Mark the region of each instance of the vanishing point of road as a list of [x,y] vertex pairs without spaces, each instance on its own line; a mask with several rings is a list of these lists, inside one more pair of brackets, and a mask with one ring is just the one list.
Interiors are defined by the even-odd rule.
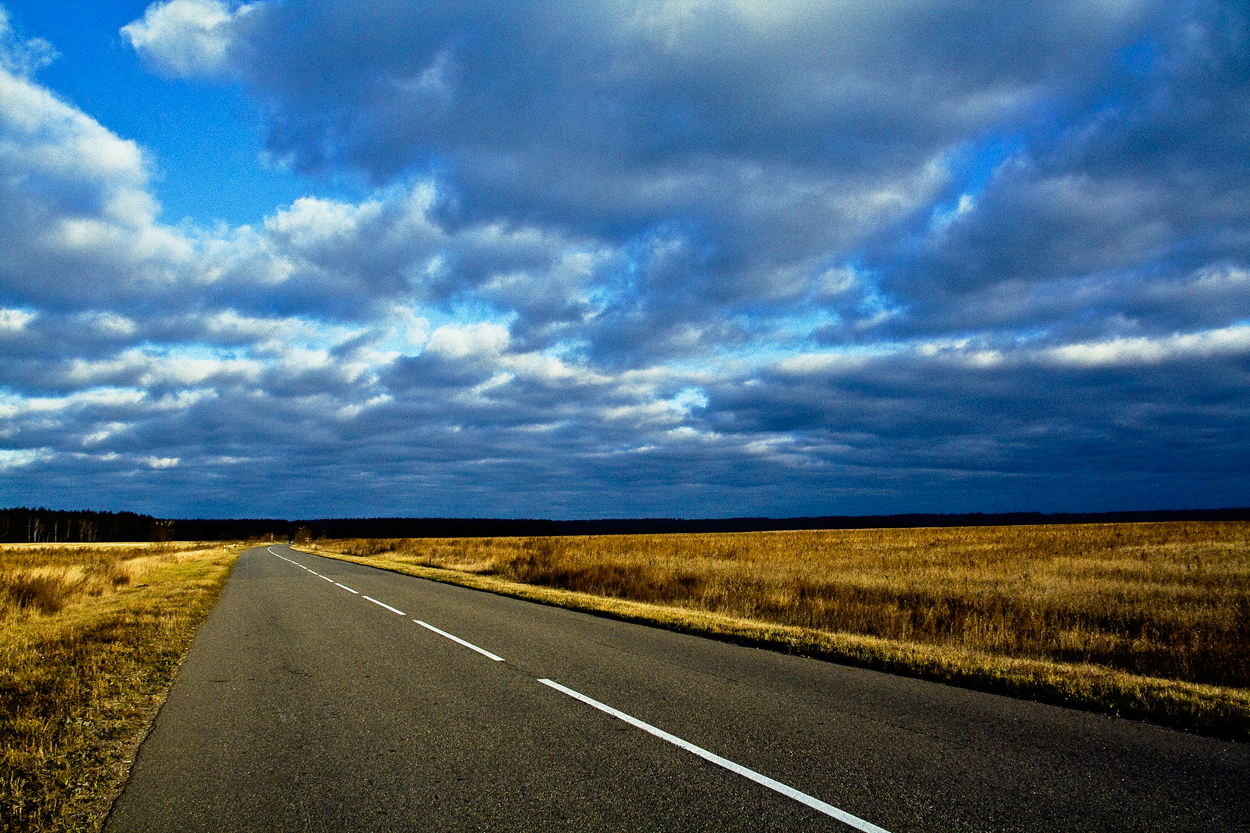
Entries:
[[1250,831],[1250,746],[1133,722],[713,641],[431,582],[273,546],[244,553],[213,612],[202,627],[105,827],[106,833],[149,831],[888,831]]

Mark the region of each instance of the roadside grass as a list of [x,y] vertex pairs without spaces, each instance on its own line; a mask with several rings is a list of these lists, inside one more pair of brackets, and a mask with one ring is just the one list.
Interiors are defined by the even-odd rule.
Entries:
[[358,562],[476,588],[750,644],[1220,735],[1250,740],[1250,523],[1159,523],[530,538],[322,540],[308,549]]
[[239,552],[221,544],[0,545],[0,823],[0,831],[98,831],[125,778],[134,755],[197,628],[212,607]]

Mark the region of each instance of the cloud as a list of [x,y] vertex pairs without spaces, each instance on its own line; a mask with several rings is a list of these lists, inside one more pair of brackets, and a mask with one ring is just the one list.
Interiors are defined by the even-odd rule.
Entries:
[[159,208],[149,189],[149,164],[135,142],[122,139],[30,79],[0,67],[0,197],[7,209],[0,213],[0,240],[4,241],[6,256],[0,266],[0,287],[8,304],[56,307],[157,291],[168,284],[170,274],[189,247],[176,233],[153,224]]
[[[683,358],[784,330],[817,303],[827,313],[806,332],[825,344],[937,333],[1071,327],[1078,308],[1095,295],[1104,333],[1129,320],[1148,330],[1222,323],[1171,303],[1137,304],[1224,262],[1243,267],[1246,195],[1239,191],[1244,95],[1237,39],[1245,26],[1234,5],[1210,3],[1182,8],[1151,2],[1035,6],[939,3],[742,5],[677,2],[552,6],[476,2],[447,7],[321,1],[294,6],[265,0],[235,9],[187,0],[183,17],[208,20],[225,45],[214,73],[238,79],[264,107],[268,151],[295,171],[332,176],[351,171],[390,189],[419,181],[428,255],[422,265],[386,253],[421,251],[422,243],[377,227],[378,254],[355,262],[398,294],[421,283],[434,299],[481,292],[504,313],[517,311],[516,334],[543,343],[578,338],[587,359],[628,368]],[[574,245],[591,263],[570,281],[536,281],[532,264],[482,277],[469,273],[477,258],[446,239],[504,229],[544,240],[550,269]],[[154,26],[134,48],[150,58],[185,46],[186,36]],[[831,270],[856,270],[854,291],[824,296]],[[1145,276],[1149,290],[1125,294],[1124,286]],[[324,231],[335,227],[329,216],[308,217]],[[153,6],[143,20],[161,18],[171,6]]]
[[237,29],[253,7],[246,5],[233,7],[219,0],[170,0],[149,6],[142,19],[122,27],[121,34],[161,72],[173,76],[196,77],[211,77],[226,72],[230,66],[229,53]]
[[1170,26],[1151,29],[1134,49],[1123,50],[1099,83],[1080,91],[1085,107],[1062,113],[1062,131],[1050,125],[1021,139],[1015,150],[992,169],[978,194],[963,193],[958,213],[916,218],[915,236],[883,240],[864,263],[906,312],[894,322],[901,332],[984,331],[1045,328],[1059,337],[1085,338],[1097,327],[1106,335],[1157,334],[1179,328],[1220,326],[1250,316],[1246,293],[1225,277],[1244,273],[1250,248],[1250,196],[1243,171],[1250,148],[1250,75],[1243,45],[1250,29],[1244,9],[1234,4],[1210,3],[1190,7]]
[[[854,4],[783,4],[765,11],[740,5],[672,3],[528,5],[481,2],[442,7],[389,3],[256,3],[228,15],[223,6],[200,1],[195,7],[230,44],[222,48],[231,72],[265,105],[268,151],[293,169],[313,173],[353,169],[379,184],[426,176],[438,185],[432,217],[445,224],[532,226],[635,254],[641,275],[626,291],[647,312],[678,304],[705,322],[723,317],[723,305],[757,307],[762,302],[799,303],[832,262],[848,259],[878,230],[923,211],[950,186],[949,156],[959,144],[1023,118],[1064,95],[1063,84],[1084,79],[1095,56],[1125,42],[1155,11],[1145,3],[1015,8],[903,2],[866,9]],[[153,58],[186,44],[179,30],[154,29],[135,49]],[[622,304],[615,329],[634,329],[631,311]],[[678,347],[671,335],[657,342],[655,350]],[[158,6],[144,18],[162,16],[170,6]]]
[[0,6],[0,68],[20,76],[29,76],[54,61],[58,55],[54,47],[47,41],[41,38],[22,39],[17,37],[12,28],[8,11]]
[[[51,49],[0,31],[0,152],[0,502],[109,506],[172,514],[621,516],[1107,509],[1242,503],[1250,421],[1250,270],[1246,14],[1235,4],[828,3],[448,4],[171,0],[122,29],[136,53],[161,74],[239,85],[257,103],[270,159],[308,177],[310,194],[240,227],[163,222],[150,153],[52,92],[33,76]],[[319,185],[360,182],[357,198]]]
[[1092,344],[1072,344],[1050,349],[1047,353],[1056,363],[1082,367],[1150,365],[1187,357],[1206,358],[1229,355],[1236,356],[1250,353],[1250,326],[1242,325],[1215,331],[1177,335],[1162,339],[1134,338],[1120,338]]

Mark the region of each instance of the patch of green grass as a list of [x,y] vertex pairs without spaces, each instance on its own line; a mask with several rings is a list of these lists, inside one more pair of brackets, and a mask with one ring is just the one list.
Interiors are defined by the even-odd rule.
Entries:
[[[0,547],[0,585],[8,594],[0,616],[0,831],[97,831],[128,772],[134,754],[156,713],[196,630],[211,609],[237,557],[237,551],[220,546],[194,548],[137,546],[123,547]],[[32,576],[41,577],[38,594],[23,594]]]

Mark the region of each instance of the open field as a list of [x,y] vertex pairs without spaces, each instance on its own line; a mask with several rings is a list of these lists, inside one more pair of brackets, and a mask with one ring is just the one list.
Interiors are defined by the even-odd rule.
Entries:
[[0,788],[0,830],[43,831],[97,830],[128,770],[128,766],[195,631],[214,603],[238,551],[219,544],[41,544],[37,545],[0,545]]
[[499,592],[870,666],[1237,737],[1250,737],[1250,523],[1180,523],[858,530],[847,531],[539,538],[351,540],[317,542],[316,551]]

